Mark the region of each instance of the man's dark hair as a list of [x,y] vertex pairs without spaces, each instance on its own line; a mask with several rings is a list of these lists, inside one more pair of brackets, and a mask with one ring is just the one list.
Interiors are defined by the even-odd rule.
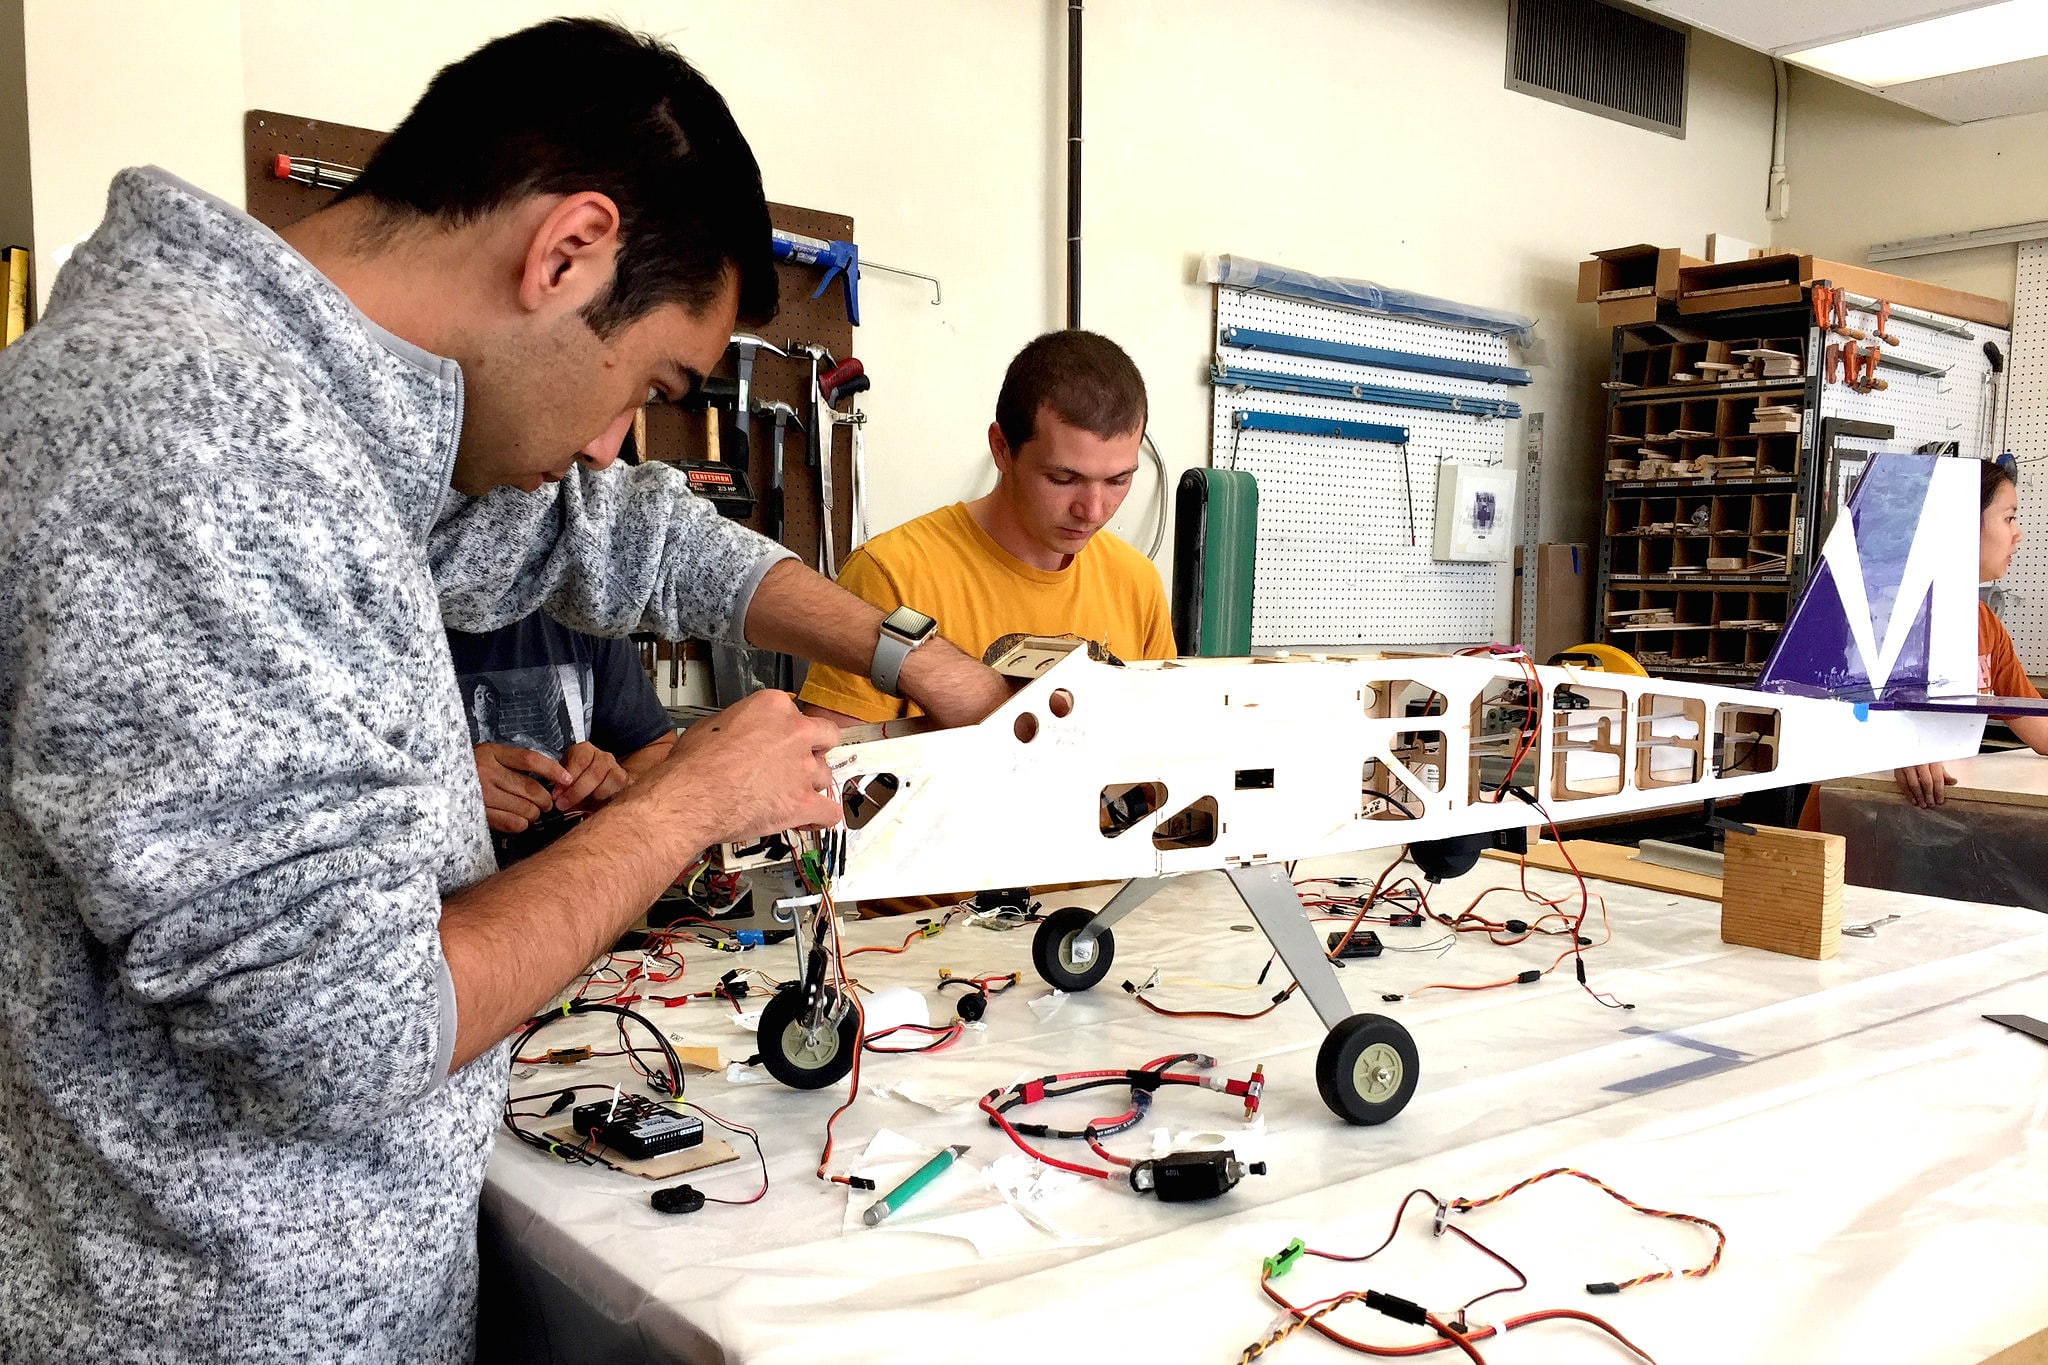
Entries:
[[778,294],[768,215],[757,162],[721,96],[668,45],[599,20],[564,17],[495,40],[438,73],[420,99],[341,197],[367,198],[401,218],[408,212],[463,226],[529,196],[594,191],[610,197],[621,215],[621,241],[613,284],[583,312],[593,330],[603,338],[660,306],[677,303],[697,314],[712,305],[728,275],[738,282],[740,319],[756,327],[775,315]]
[[1126,353],[1106,337],[1081,329],[1044,333],[1025,346],[1009,365],[997,400],[996,421],[1013,453],[1031,440],[1040,408],[1049,406],[1059,421],[1105,439],[1141,430],[1147,421],[1148,405],[1143,379]]
[[1985,460],[1981,462],[1980,481],[1980,513],[1988,509],[1993,498],[2000,487],[2007,485],[2017,486],[2016,478],[2012,470],[1993,461]]

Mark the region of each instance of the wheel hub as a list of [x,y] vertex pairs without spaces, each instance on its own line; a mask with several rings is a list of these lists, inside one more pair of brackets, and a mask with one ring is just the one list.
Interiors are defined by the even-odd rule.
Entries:
[[1404,1075],[1404,1066],[1398,1053],[1389,1043],[1373,1043],[1361,1051],[1354,1065],[1353,1077],[1354,1089],[1367,1100],[1375,1103],[1385,1101],[1398,1090]]
[[1077,971],[1084,970],[1093,963],[1096,955],[1097,945],[1095,940],[1079,941],[1079,930],[1063,939],[1061,945],[1061,955],[1064,962],[1069,968]]
[[807,1069],[818,1069],[830,1063],[837,1054],[839,1047],[838,1029],[827,1024],[814,1031],[805,1029],[801,1021],[790,1023],[784,1030],[782,1041],[783,1054],[792,1062]]

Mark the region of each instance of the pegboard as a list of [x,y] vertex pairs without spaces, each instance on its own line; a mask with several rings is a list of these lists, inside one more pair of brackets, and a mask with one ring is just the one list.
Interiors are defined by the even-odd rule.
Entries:
[[[378,130],[317,121],[275,111],[252,110],[245,113],[245,202],[252,217],[279,230],[330,203],[335,191],[276,178],[273,167],[278,153],[361,169],[387,136]],[[851,326],[845,314],[843,289],[838,282],[813,301],[820,274],[809,267],[777,264],[780,306],[776,319],[758,332],[763,339],[791,351],[795,342],[819,343],[841,360],[853,353]],[[805,466],[805,432],[792,426],[785,442],[785,542],[811,565],[819,565],[819,489],[816,473]],[[708,449],[704,417],[665,403],[648,408],[648,457],[664,461],[701,460]],[[808,360],[780,357],[760,351],[753,375],[753,398],[788,403],[807,424],[810,420]],[[852,439],[846,428],[833,428],[834,547],[841,563],[848,549],[852,520]],[[778,229],[824,239],[853,240],[853,221],[849,216],[770,203],[771,222]],[[757,418],[749,449],[748,474],[758,505],[747,525],[767,533],[768,495],[772,473],[772,423]],[[730,461],[735,447],[729,414],[720,453]],[[729,351],[716,374],[736,377],[736,357]]]
[[2048,674],[2048,550],[2042,549],[2048,535],[2048,241],[2030,241],[2018,245],[2012,355],[2009,367],[2004,444],[2018,459],[2019,513],[2025,536],[1994,604],[2013,639],[2016,655],[2030,675]]
[[[1910,451],[1924,444],[1954,441],[1963,456],[1977,458],[1996,453],[1990,364],[1983,348],[1988,341],[2009,357],[2011,336],[2005,329],[1967,322],[1969,336],[1956,336],[1894,315],[1888,327],[1900,344],[1883,348],[1884,355],[1947,369],[1944,376],[1916,375],[1882,364],[1877,372],[1888,388],[1863,394],[1841,383],[1823,384],[1819,416],[1889,424],[1896,433],[1885,449]],[[1874,334],[1875,320],[1871,314],[1851,310],[1846,317],[1849,328]],[[1866,351],[1872,341],[1853,343]]]
[[[1436,562],[1431,557],[1439,463],[1503,464],[1511,422],[1386,404],[1217,387],[1213,396],[1211,464],[1253,472],[1260,488],[1252,631],[1253,646],[1445,644],[1491,640],[1511,581],[1511,565]],[[1231,348],[1222,342],[1223,328],[1240,327],[1487,364],[1512,364],[1505,339],[1485,333],[1356,312],[1239,289],[1218,287],[1216,358],[1228,368],[1328,378],[1401,389],[1499,399],[1515,397],[1506,385]],[[1234,428],[1231,414],[1244,409],[1406,426],[1408,446]]]
[[274,230],[282,230],[328,204],[334,191],[279,178],[274,174],[275,157],[280,154],[360,169],[386,138],[383,131],[311,120],[274,111],[252,110],[245,112],[245,206],[250,215]]

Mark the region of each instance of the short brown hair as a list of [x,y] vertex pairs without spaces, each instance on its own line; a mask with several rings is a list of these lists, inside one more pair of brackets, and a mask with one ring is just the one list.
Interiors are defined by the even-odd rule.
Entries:
[[1009,366],[997,399],[996,421],[1013,453],[1033,438],[1039,408],[1049,406],[1060,421],[1105,439],[1143,429],[1149,412],[1143,379],[1127,354],[1107,337],[1088,331],[1071,329],[1042,334],[1022,349]]

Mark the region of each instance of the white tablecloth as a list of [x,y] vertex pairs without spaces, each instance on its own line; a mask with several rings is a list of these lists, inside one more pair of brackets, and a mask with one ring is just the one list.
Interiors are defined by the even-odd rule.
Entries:
[[[1269,951],[1221,876],[1183,878],[1116,928],[1116,963],[1096,990],[1051,1001],[1029,967],[1030,934],[957,925],[901,955],[862,954],[850,966],[867,985],[920,987],[938,1023],[952,1012],[935,974],[1023,969],[1024,985],[992,1002],[986,1028],[939,1055],[866,1059],[861,1101],[840,1121],[838,1169],[853,1169],[878,1131],[930,1150],[957,1141],[973,1150],[898,1222],[850,1229],[848,1211],[872,1200],[813,1178],[822,1126],[846,1088],[807,1093],[693,1074],[689,1097],[762,1130],[773,1184],[762,1203],[669,1218],[650,1209],[643,1180],[560,1164],[500,1135],[484,1198],[486,1222],[547,1322],[525,1353],[553,1360],[852,1361],[1228,1361],[1277,1322],[1258,1288],[1259,1261],[1293,1240],[1355,1254],[1377,1246],[1410,1188],[1479,1198],[1552,1166],[1579,1166],[1643,1204],[1714,1219],[1730,1239],[1716,1273],[1592,1298],[1582,1286],[1701,1260],[1709,1242],[1697,1229],[1639,1218],[1578,1181],[1551,1180],[1462,1222],[1529,1272],[1531,1288],[1474,1310],[1482,1321],[1555,1305],[1603,1315],[1664,1364],[1773,1361],[1964,1365],[2048,1325],[2048,1047],[1981,1020],[1982,1013],[2048,1014],[2048,916],[1850,888],[1845,921],[1902,916],[1822,964],[1720,944],[1717,906],[1603,883],[1615,940],[1585,954],[1593,985],[1637,1006],[1604,1009],[1562,968],[1533,985],[1379,1001],[1429,982],[1494,980],[1552,960],[1555,939],[1497,948],[1469,934],[1446,953],[1391,952],[1342,972],[1352,1002],[1406,1024],[1421,1051],[1421,1088],[1401,1116],[1377,1129],[1346,1126],[1322,1105],[1312,1076],[1323,1029],[1299,996],[1257,1023],[1156,1019],[1117,987],[1160,970],[1159,1002],[1186,1008],[1256,1009],[1286,978],[1247,991]],[[1113,1140],[1118,1151],[1149,1155],[1153,1128],[1232,1136],[1270,1169],[1210,1204],[1167,1205],[1083,1180],[1019,1214],[987,1188],[982,1170],[1014,1150],[972,1107],[972,1097],[1031,1074],[1139,1064],[1180,1049],[1213,1052],[1224,1075],[1266,1065],[1264,1133],[1244,1135],[1239,1102],[1192,1088],[1162,1091],[1147,1128]],[[1363,1267],[1305,1262],[1279,1285],[1298,1302],[1369,1286],[1447,1310],[1503,1280],[1498,1269],[1417,1218],[1393,1248]],[[1590,1328],[1544,1323],[1481,1347],[1495,1363],[1627,1359]],[[674,1038],[744,1057],[755,1049],[728,1009],[706,1003],[654,1013]],[[751,1154],[690,1179],[709,1194],[743,1196],[758,1182]],[[1375,1342],[1415,1341],[1417,1331],[1352,1305],[1334,1323]],[[1431,897],[1452,913],[1515,869],[1486,863]],[[1118,1110],[1122,1091],[1103,1091],[1033,1116],[1066,1126]],[[1328,1362],[1345,1354],[1303,1331],[1266,1357]],[[515,1083],[515,1092],[616,1074],[590,1063]],[[848,943],[896,943],[906,921],[851,924]],[[1443,931],[1379,927],[1391,948],[1422,948]],[[697,988],[741,958],[692,953]],[[773,976],[795,974],[789,948],[751,953]],[[605,1029],[578,1019],[549,1030],[556,1044]],[[1485,905],[1496,918],[1536,913],[1504,894]],[[1531,872],[1530,884],[1557,893],[1570,879]],[[1059,1155],[1088,1159],[1080,1143],[1052,1143]],[[1365,858],[1315,869],[1378,870]],[[1099,891],[1055,900],[1099,904]]]

